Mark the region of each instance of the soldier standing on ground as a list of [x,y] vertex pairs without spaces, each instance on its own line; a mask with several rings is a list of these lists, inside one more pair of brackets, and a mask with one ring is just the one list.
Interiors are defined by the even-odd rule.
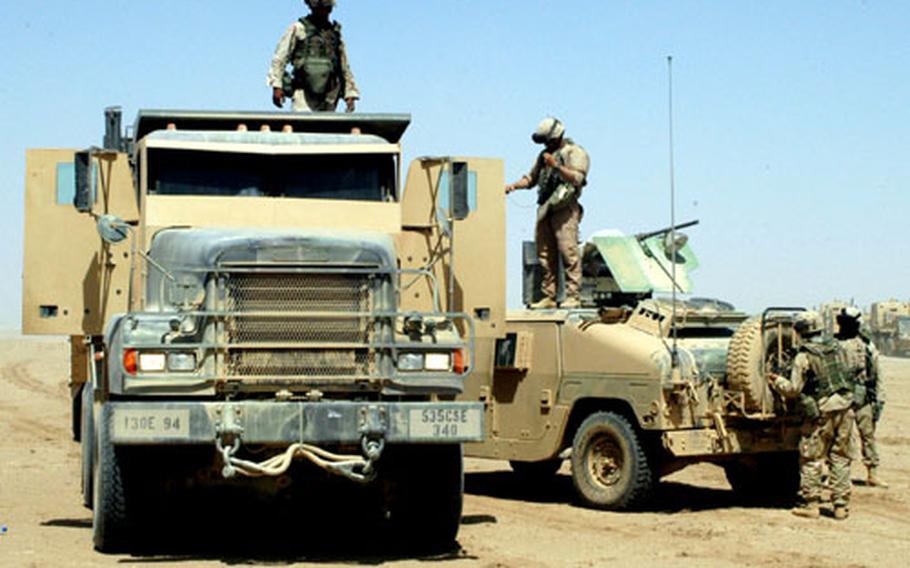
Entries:
[[[348,60],[345,45],[342,39],[340,24],[329,19],[336,0],[304,0],[310,8],[310,14],[293,23],[279,41],[274,54],[268,77],[268,84],[273,90],[272,99],[275,106],[282,108],[285,97],[292,97],[294,112],[316,111],[334,111],[341,97],[345,100],[347,113],[355,111],[355,102],[360,96]],[[290,74],[287,70],[288,64],[293,68]]]
[[543,270],[542,291],[544,298],[531,305],[531,309],[548,309],[557,307],[557,281],[560,255],[566,272],[565,299],[560,306],[564,308],[581,308],[580,293],[582,272],[578,241],[579,226],[584,210],[578,202],[582,189],[585,185],[590,163],[588,153],[570,139],[564,137],[565,127],[557,118],[547,118],[540,123],[532,136],[533,142],[545,145],[529,173],[516,182],[506,186],[506,193],[538,186],[538,207],[535,237],[538,258]]
[[798,516],[813,518],[819,517],[822,492],[822,471],[826,460],[830,468],[835,519],[842,520],[848,518],[851,489],[850,469],[851,465],[850,438],[853,426],[852,404],[854,383],[845,364],[845,355],[839,343],[829,336],[822,335],[823,325],[820,317],[815,312],[806,312],[799,315],[794,327],[802,340],[799,351],[794,359],[789,379],[772,373],[768,378],[774,390],[786,398],[799,398],[804,418],[799,446],[800,456],[800,502],[792,513]]
[[880,462],[875,439],[875,431],[884,403],[884,395],[881,383],[877,351],[871,341],[860,332],[862,311],[852,306],[843,309],[837,316],[839,331],[836,337],[845,349],[849,366],[854,373],[856,384],[854,395],[854,412],[856,425],[860,435],[863,462],[867,469],[867,485],[887,488],[888,484],[879,478],[877,470]]

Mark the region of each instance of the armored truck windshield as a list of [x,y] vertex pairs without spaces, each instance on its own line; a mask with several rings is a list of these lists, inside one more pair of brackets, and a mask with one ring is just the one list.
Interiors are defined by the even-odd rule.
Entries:
[[396,165],[393,155],[374,154],[356,155],[269,155],[238,153],[226,160],[223,152],[172,150],[155,151],[154,158],[149,161],[149,178],[148,190],[149,194],[199,196],[204,195],[328,199],[387,202],[396,200]]

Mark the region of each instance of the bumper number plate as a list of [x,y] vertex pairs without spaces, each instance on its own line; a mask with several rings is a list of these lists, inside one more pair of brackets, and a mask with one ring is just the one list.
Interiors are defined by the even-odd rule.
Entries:
[[190,421],[189,410],[144,409],[117,409],[113,416],[113,434],[116,439],[163,439],[188,437],[190,430]]
[[410,409],[409,414],[409,427],[411,439],[436,440],[457,440],[474,439],[481,436],[481,413],[479,409],[471,408],[426,408],[422,409]]

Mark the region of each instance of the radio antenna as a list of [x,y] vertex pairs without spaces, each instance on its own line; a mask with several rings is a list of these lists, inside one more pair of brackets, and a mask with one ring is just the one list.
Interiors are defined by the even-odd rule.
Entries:
[[676,268],[676,252],[675,248],[676,238],[675,207],[675,182],[674,159],[673,89],[672,55],[667,55],[668,81],[668,99],[669,167],[670,202],[670,214],[671,218],[670,229],[670,238],[672,255],[671,262],[672,295],[671,320],[672,345],[671,358],[671,369],[677,370],[679,365],[677,345],[676,294],[677,287]]

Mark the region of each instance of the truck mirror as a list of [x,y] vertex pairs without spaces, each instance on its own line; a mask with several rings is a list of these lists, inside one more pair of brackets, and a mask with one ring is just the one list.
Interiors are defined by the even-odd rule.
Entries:
[[451,215],[454,220],[463,220],[469,215],[469,171],[467,162],[452,162],[451,206]]
[[103,241],[109,244],[116,244],[126,239],[128,235],[129,226],[124,220],[117,216],[108,214],[99,217],[96,227]]
[[93,204],[93,187],[92,157],[90,151],[83,151],[75,153],[74,164],[75,191],[74,202],[75,208],[80,212],[86,213],[91,212]]

